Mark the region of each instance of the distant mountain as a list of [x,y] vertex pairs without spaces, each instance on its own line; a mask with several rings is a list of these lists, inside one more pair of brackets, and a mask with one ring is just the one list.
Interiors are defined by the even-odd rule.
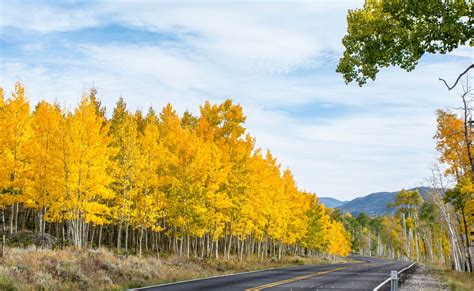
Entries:
[[[364,212],[368,215],[374,216],[388,214],[394,212],[394,209],[387,208],[387,204],[394,202],[394,199],[398,191],[396,192],[382,192],[374,193],[361,197],[356,198],[352,200],[335,207],[340,209],[344,213],[349,212],[353,215],[357,215],[361,212]],[[432,188],[426,187],[416,187],[418,188],[407,189],[410,190],[418,190],[421,196],[426,200],[429,192]]]
[[337,199],[329,197],[319,197],[320,203],[321,203],[325,205],[325,207],[334,208],[338,207],[342,205],[348,201],[341,201]]

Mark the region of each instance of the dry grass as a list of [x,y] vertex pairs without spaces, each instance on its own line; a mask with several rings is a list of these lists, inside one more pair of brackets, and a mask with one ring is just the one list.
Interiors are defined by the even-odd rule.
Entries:
[[474,273],[458,272],[450,270],[436,269],[434,271],[440,280],[444,282],[449,286],[450,290],[454,290],[458,291],[465,290],[467,291],[474,290]]
[[286,257],[282,261],[268,260],[262,262],[254,258],[248,258],[241,262],[235,259],[228,260],[202,259],[188,259],[172,256],[165,258],[159,258],[151,256],[141,258],[134,256],[119,256],[105,249],[80,251],[72,249],[58,250],[36,250],[32,248],[27,249],[11,248],[0,261],[0,290],[59,290],[70,289],[74,290],[81,289],[121,289],[127,287],[136,287],[175,281],[261,269],[271,268],[298,264],[321,263],[328,261],[316,258]]
[[448,285],[451,290],[465,290],[467,291],[474,290],[474,275],[471,273],[465,273],[450,271],[443,271],[440,276]]

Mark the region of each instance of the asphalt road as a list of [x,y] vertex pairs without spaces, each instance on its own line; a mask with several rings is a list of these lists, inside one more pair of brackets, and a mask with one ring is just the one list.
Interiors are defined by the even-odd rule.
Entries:
[[[246,290],[250,291],[263,290],[303,290],[307,289],[328,290],[372,290],[386,279],[390,277],[390,271],[395,270],[399,271],[409,266],[411,262],[404,262],[357,256],[350,256],[360,262],[322,265],[309,265],[267,270],[194,280],[154,286],[137,289],[138,290],[159,290],[163,291],[180,290]],[[379,290],[390,290],[390,286],[385,286]]]

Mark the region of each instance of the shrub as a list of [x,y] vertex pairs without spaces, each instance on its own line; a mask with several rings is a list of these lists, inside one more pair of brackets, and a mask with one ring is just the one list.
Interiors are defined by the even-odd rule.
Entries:
[[46,233],[40,234],[35,233],[27,230],[23,230],[13,234],[10,234],[7,238],[7,244],[11,246],[18,247],[27,247],[31,245],[34,245],[39,248],[44,249],[52,249],[57,243],[57,238]]
[[17,290],[15,283],[11,278],[5,275],[0,275],[0,290],[11,291]]

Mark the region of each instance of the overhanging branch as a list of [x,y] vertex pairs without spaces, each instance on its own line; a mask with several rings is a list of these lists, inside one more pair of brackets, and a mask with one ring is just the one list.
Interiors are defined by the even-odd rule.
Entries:
[[448,89],[448,90],[452,90],[458,83],[462,76],[466,74],[470,69],[474,68],[474,64],[471,64],[464,72],[459,75],[454,84],[450,87],[444,79],[440,78],[438,79],[443,82],[444,82],[444,83]]

